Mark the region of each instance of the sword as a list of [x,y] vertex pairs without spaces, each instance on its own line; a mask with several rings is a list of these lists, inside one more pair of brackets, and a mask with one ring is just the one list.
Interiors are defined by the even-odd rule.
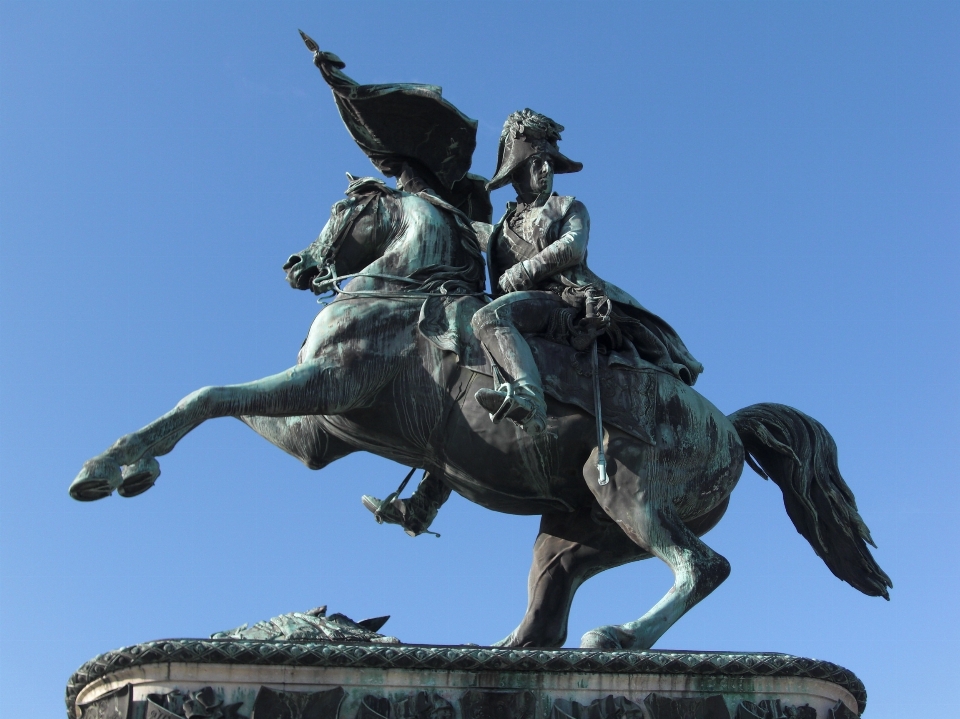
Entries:
[[[591,349],[592,362],[594,401],[597,436],[597,458],[598,484],[602,486],[608,484],[609,480],[606,469],[606,461],[603,446],[603,433],[598,351],[598,337],[595,337]],[[596,317],[597,298],[594,292],[588,290],[586,298],[586,319],[592,319]]]

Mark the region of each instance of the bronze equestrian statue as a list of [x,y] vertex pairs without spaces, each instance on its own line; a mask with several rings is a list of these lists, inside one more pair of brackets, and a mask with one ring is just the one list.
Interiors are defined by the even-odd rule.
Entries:
[[[889,580],[865,546],[873,542],[837,466],[835,443],[821,424],[795,409],[775,404],[755,404],[726,417],[691,387],[700,367],[666,325],[585,269],[585,233],[580,253],[567,254],[564,266],[545,269],[538,262],[579,213],[582,232],[586,211],[548,192],[551,171],[574,168],[549,147],[513,167],[501,157],[499,180],[515,182],[527,213],[512,208],[487,238],[498,298],[488,302],[482,251],[491,209],[481,179],[467,173],[476,124],[443,100],[437,87],[418,85],[359,86],[340,72],[343,63],[305,38],[353,136],[382,172],[398,179],[398,190],[372,178],[352,178],[316,241],[284,265],[291,286],[334,296],[317,316],[292,368],[246,384],[202,388],[184,398],[168,413],[86,462],[69,490],[74,498],[89,502],[117,492],[128,498],[151,488],[160,472],[156,458],[171,451],[180,439],[209,418],[235,417],[315,470],[359,449],[429,472],[428,480],[494,511],[542,515],[529,581],[529,605],[520,624],[500,645],[553,648],[565,643],[572,596],[583,581],[606,569],[655,555],[674,571],[674,587],[640,619],[587,632],[580,645],[608,649],[648,649],[679,618],[725,580],[730,564],[698,538],[720,521],[745,462],[780,486],[789,518],[835,575],[868,595],[888,597]],[[541,139],[555,146],[559,126],[523,113],[522,124],[548,128]],[[402,125],[376,126],[386,106],[410,119]],[[457,140],[422,150],[418,132]],[[523,304],[548,307],[531,325]],[[539,215],[545,232],[530,231],[525,223]],[[526,258],[509,242],[530,242]],[[599,453],[605,455],[606,482],[598,471]],[[602,410],[602,441],[598,442],[597,411]]]

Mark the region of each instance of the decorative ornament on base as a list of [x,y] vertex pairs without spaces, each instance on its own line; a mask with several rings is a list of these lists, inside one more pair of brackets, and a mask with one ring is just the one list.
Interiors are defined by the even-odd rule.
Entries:
[[376,632],[386,621],[385,617],[357,622],[322,609],[288,614],[255,625],[218,633],[207,640],[189,639],[149,642],[107,653],[85,664],[71,679],[67,689],[68,717],[80,719],[492,719],[854,719],[866,706],[865,688],[853,673],[831,663],[779,654],[515,649],[486,647],[406,645]]

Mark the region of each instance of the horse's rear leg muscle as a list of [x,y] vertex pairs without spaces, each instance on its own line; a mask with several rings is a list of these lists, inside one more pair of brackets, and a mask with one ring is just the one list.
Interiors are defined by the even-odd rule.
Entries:
[[[497,646],[522,647],[560,647],[566,641],[567,623],[574,594],[585,581],[605,570],[653,556],[629,538],[619,526],[609,518],[596,503],[590,509],[572,513],[560,512],[543,515],[538,536],[534,546],[534,556],[528,580],[528,606],[521,624],[507,637],[499,642]],[[709,512],[687,523],[687,529],[699,537],[714,527],[728,507],[728,499]]]
[[107,451],[87,462],[71,486],[70,493],[77,499],[86,500],[101,499],[123,484],[122,466],[135,464],[145,457],[156,457],[172,451],[178,441],[204,421],[217,417],[251,415],[282,417],[316,414],[336,414],[364,404],[388,381],[392,369],[388,363],[370,361],[351,369],[316,360],[294,366],[284,372],[245,384],[202,388],[184,398],[173,410],[138,431],[122,437]]
[[542,517],[539,534],[534,546],[534,556],[528,580],[528,609],[518,628],[496,645],[515,647],[560,647],[566,639],[568,616],[575,592],[583,582],[602,571],[650,556],[627,537],[619,527],[606,517],[597,505],[574,513],[560,512],[547,514]]
[[674,573],[674,586],[654,607],[638,620],[621,625],[600,627],[585,634],[581,641],[581,647],[612,649],[648,649],[682,616],[723,582],[730,573],[730,563],[704,543],[683,522],[674,509],[665,489],[656,487],[654,482],[637,476],[620,462],[610,484],[601,487],[597,482],[594,465],[591,460],[585,468],[585,477],[604,509],[636,544],[664,561]]
[[322,425],[323,419],[315,414],[291,417],[243,416],[238,418],[273,444],[304,463],[309,469],[321,469],[336,460],[356,451],[354,447],[328,433]]

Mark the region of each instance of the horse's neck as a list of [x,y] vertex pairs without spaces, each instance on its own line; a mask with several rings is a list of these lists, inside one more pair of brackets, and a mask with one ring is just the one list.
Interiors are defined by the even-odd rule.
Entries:
[[[385,208],[385,216],[382,220],[387,236],[386,245],[383,255],[372,263],[364,270],[364,274],[376,274],[408,277],[428,267],[453,264],[455,251],[454,232],[452,225],[435,206],[415,195],[403,194],[391,199],[397,204]],[[375,283],[382,286],[383,280]]]

